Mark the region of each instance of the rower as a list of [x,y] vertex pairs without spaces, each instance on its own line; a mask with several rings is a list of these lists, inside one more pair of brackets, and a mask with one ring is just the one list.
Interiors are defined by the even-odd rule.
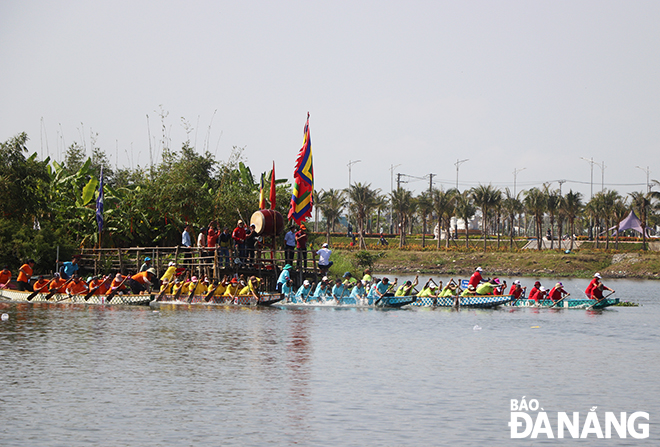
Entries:
[[468,285],[471,285],[476,289],[478,286],[483,280],[481,272],[482,272],[482,268],[481,267],[477,267],[472,275],[469,280]]
[[356,304],[360,304],[358,300],[362,299],[366,297],[366,293],[365,289],[366,281],[362,280],[358,281],[355,287],[354,286],[351,292],[350,297],[355,299],[356,300]]
[[45,279],[43,275],[38,276],[38,280],[34,283],[33,287],[33,291],[41,291],[45,286],[49,284],[50,280]]
[[312,286],[309,280],[304,280],[303,284],[302,284],[298,290],[295,295],[296,298],[300,298],[303,302],[307,301],[307,300],[312,292]]
[[526,287],[522,287],[522,286],[519,280],[515,280],[512,285],[511,289],[509,291],[509,295],[512,295],[515,300],[519,299],[524,293],[526,291]]
[[155,269],[153,267],[138,273],[132,276],[128,279],[128,283],[132,293],[137,295],[150,289],[153,283],[157,277]]
[[593,289],[597,287],[600,283],[601,277],[600,273],[595,273],[591,281],[585,290],[585,294],[588,299],[592,299],[592,293]]
[[338,278],[337,278],[331,292],[333,298],[339,303],[346,292],[347,287],[344,283],[343,285],[342,279]]
[[74,273],[71,281],[66,289],[66,293],[73,295],[79,295],[86,294],[89,289],[85,281],[81,279],[77,273]]
[[565,290],[562,283],[558,281],[555,285],[550,291],[547,296],[554,302],[556,302],[562,299],[566,296],[570,295],[570,293]]
[[[531,289],[529,297],[529,300],[534,300],[538,303],[541,298],[542,300],[541,292],[540,288],[541,290],[542,287],[540,282],[536,281],[533,288]],[[545,290],[544,287],[543,290]]]
[[417,274],[415,278],[412,282],[409,280],[407,281],[396,290],[395,296],[409,296],[412,294],[412,290],[418,285],[418,276]]
[[461,296],[465,297],[466,296],[475,296],[476,294],[476,290],[474,286],[470,284],[469,284],[466,290],[464,290],[461,294]]
[[441,280],[439,286],[435,284],[436,283],[430,278],[425,284],[422,289],[417,296],[420,297],[437,297],[437,291],[441,290],[442,284]]
[[11,280],[12,274],[7,265],[5,265],[0,272],[0,289],[9,288],[9,284]]
[[500,282],[495,278],[494,278],[486,282],[480,284],[476,287],[475,291],[477,295],[492,295],[494,290],[496,289]]
[[603,296],[603,290],[607,290],[613,293],[615,292],[614,290],[606,286],[601,282],[592,290],[592,292],[590,298],[591,299],[595,299],[599,301],[602,301],[604,297]]

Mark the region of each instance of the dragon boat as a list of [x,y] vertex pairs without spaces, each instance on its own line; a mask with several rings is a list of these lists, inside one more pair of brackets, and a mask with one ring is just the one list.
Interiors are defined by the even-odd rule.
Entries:
[[507,304],[508,306],[515,307],[542,308],[565,309],[601,309],[618,304],[620,299],[616,298],[606,298],[599,302],[593,299],[567,299],[569,298],[563,300],[556,305],[552,300],[541,300],[537,303],[535,300],[523,299],[514,300]]
[[353,297],[342,297],[338,302],[336,299],[328,297],[320,301],[316,298],[311,298],[304,301],[298,297],[291,297],[285,302],[278,303],[277,307],[290,308],[304,308],[308,307],[339,308],[400,308],[415,302],[418,298],[415,296],[385,296],[380,299],[376,298],[369,298],[357,299]]
[[207,303],[204,296],[194,296],[189,300],[187,296],[181,296],[177,299],[174,295],[165,295],[153,300],[148,304],[155,309],[173,309],[180,308],[203,307],[252,306],[259,306],[266,307],[282,301],[285,297],[280,293],[275,292],[271,293],[262,293],[258,300],[251,296],[238,296],[233,299],[221,296],[212,296]]
[[482,308],[491,308],[509,303],[513,299],[512,295],[476,295],[474,296],[461,296],[457,297],[453,296],[445,297],[416,297],[417,299],[409,306],[428,307],[455,307]]
[[113,296],[109,301],[105,295],[91,295],[86,301],[84,295],[70,295],[61,293],[57,293],[50,296],[46,293],[39,293],[35,295],[28,302],[28,297],[32,296],[34,292],[6,289],[0,289],[0,298],[10,301],[18,302],[47,303],[74,304],[101,305],[137,305],[148,306],[154,295],[142,295],[126,294],[122,295],[118,294]]

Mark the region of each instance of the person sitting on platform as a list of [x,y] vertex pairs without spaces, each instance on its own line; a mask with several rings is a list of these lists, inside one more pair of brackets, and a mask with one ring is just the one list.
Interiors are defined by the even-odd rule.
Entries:
[[317,254],[319,257],[318,265],[319,269],[322,273],[326,273],[333,264],[330,260],[330,256],[332,252],[328,247],[328,243],[323,243],[322,248],[317,251]]

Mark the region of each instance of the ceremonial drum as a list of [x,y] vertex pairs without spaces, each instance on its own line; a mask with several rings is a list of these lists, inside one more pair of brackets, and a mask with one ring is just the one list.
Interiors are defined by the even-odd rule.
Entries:
[[250,224],[254,224],[256,233],[260,235],[269,236],[277,236],[284,230],[284,220],[281,214],[274,210],[268,209],[264,209],[255,212],[251,217]]

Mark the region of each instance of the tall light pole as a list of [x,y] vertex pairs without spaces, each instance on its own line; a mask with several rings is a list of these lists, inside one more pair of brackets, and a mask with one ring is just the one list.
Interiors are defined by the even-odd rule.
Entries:
[[636,166],[636,169],[637,168],[645,172],[646,172],[646,177],[647,193],[649,193],[651,188],[650,185],[650,178],[649,180],[650,174],[650,170],[648,166],[645,169],[639,166]]
[[[352,165],[353,165],[362,161],[360,160],[356,160],[352,161],[350,159],[348,165],[347,163],[348,169],[349,178],[348,185],[348,191],[350,190],[351,182],[351,175]],[[348,219],[347,220],[347,224],[349,224],[350,220],[350,193],[349,191],[348,198],[348,211],[347,215]]]
[[604,173],[606,166],[603,160],[603,162],[599,164],[600,163],[595,162],[595,164],[601,168],[602,175],[601,184],[601,192],[604,193]]
[[390,214],[389,218],[390,226],[389,224],[390,229],[389,231],[391,235],[392,232],[393,234],[393,209],[392,196],[391,198],[393,191],[393,173],[394,169],[402,165],[400,164],[396,165],[391,165],[390,169],[391,173],[391,185],[390,206]]
[[458,192],[458,182],[459,168],[461,164],[467,161],[469,161],[469,159],[460,160],[458,158],[456,163],[454,163],[456,167],[456,188]]
[[590,163],[591,167],[591,178],[590,182],[591,184],[590,199],[594,198],[593,197],[593,167],[594,163],[593,158],[592,156],[591,159],[583,158],[585,157],[580,157],[581,159],[586,161]]
[[524,167],[522,168],[516,169],[515,168],[513,172],[514,180],[514,186],[513,190],[514,194],[513,193],[514,199],[516,196],[516,186],[517,174],[523,170],[527,169]]

